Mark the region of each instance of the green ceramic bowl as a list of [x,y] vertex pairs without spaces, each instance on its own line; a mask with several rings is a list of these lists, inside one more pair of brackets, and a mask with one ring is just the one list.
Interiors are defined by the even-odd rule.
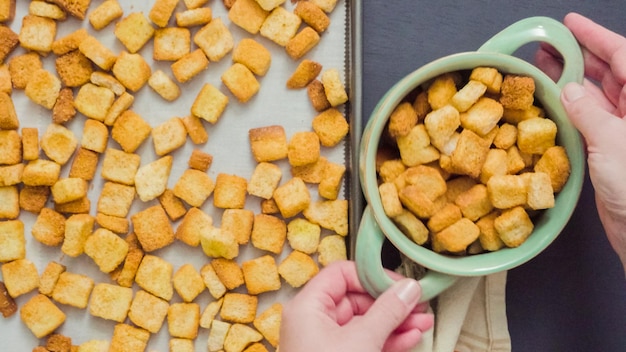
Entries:
[[[394,282],[383,270],[381,255],[382,246],[386,237],[401,252],[409,258],[427,269],[426,275],[421,281],[424,301],[431,299],[454,283],[459,276],[480,276],[510,269],[527,262],[541,252],[557,237],[569,220],[578,202],[584,178],[585,158],[582,141],[578,132],[568,119],[560,101],[561,88],[568,82],[583,82],[584,65],[580,47],[569,30],[559,22],[545,17],[531,17],[515,23],[494,36],[475,52],[460,53],[436,60],[414,71],[393,86],[377,104],[364,130],[359,151],[360,177],[367,205],[357,234],[355,256],[360,279],[371,294],[377,296]],[[418,86],[443,73],[471,69],[480,66],[494,67],[505,73],[521,74],[533,77],[536,85],[535,97],[558,127],[557,144],[565,147],[571,162],[571,174],[563,190],[557,194],[554,208],[543,211],[541,215],[534,219],[535,227],[530,237],[519,247],[502,249],[498,251],[463,257],[447,256],[416,244],[403,234],[385,214],[378,191],[376,168],[376,156],[379,143],[389,117],[396,106]],[[512,55],[518,49],[526,43],[538,41],[547,42],[556,48],[564,58],[564,73],[556,83],[533,65]]]

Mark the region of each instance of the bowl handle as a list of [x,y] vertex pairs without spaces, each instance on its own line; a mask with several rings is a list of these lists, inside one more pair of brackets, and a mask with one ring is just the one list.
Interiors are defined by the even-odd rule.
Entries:
[[[357,237],[355,252],[355,258],[357,270],[360,281],[365,288],[372,296],[377,297],[392,285],[394,281],[390,276],[385,273],[382,261],[381,254],[385,236],[375,220],[371,209],[368,205],[363,214]],[[429,270],[428,270],[423,278],[419,280],[422,290],[422,295],[419,302],[425,302],[435,297],[449,287],[456,281],[457,277]]]
[[582,83],[584,76],[584,62],[581,50],[579,45],[572,33],[560,22],[548,17],[536,16],[520,20],[507,27],[495,35],[481,46],[477,51],[484,52],[496,52],[511,55],[519,48],[528,43],[538,41],[547,43],[554,47],[561,55],[564,61],[564,68],[562,74],[557,83],[561,89],[567,82],[577,82]]

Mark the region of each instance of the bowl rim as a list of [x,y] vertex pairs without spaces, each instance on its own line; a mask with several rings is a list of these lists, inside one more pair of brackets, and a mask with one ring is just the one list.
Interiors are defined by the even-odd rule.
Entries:
[[[584,178],[585,160],[582,139],[579,133],[570,122],[560,101],[560,89],[555,82],[533,65],[519,58],[505,54],[478,52],[465,52],[447,56],[431,62],[408,74],[388,90],[375,107],[365,127],[360,148],[360,163],[361,185],[367,202],[371,207],[375,220],[389,241],[404,254],[417,263],[431,270],[458,276],[472,276],[485,275],[513,268],[530,260],[540,253],[553,242],[567,224],[575,209],[582,190]],[[531,76],[535,79],[536,87],[535,97],[540,101],[548,116],[558,125],[557,144],[565,147],[571,164],[571,173],[566,185],[555,197],[555,207],[544,211],[539,217],[533,220],[535,227],[531,235],[521,246],[514,248],[504,248],[497,251],[462,257],[440,254],[415,243],[400,231],[384,212],[378,191],[378,184],[376,172],[376,154],[384,128],[394,108],[411,92],[420,85],[443,73],[471,69],[480,66],[495,67],[501,72]]]

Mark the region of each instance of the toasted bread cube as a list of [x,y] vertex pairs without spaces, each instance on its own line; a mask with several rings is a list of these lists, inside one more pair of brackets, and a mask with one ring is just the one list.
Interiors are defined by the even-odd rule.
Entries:
[[526,204],[527,200],[527,184],[524,178],[519,175],[496,175],[491,177],[487,185],[487,187],[489,198],[494,207],[500,209],[507,209]]
[[74,105],[74,99],[73,92],[71,88],[66,87],[61,89],[57,99],[52,110],[52,123],[62,124],[67,122],[73,119],[76,114],[76,109]]
[[135,196],[135,188],[131,186],[121,184],[114,182],[105,182],[102,189],[97,205],[97,211],[103,214],[120,217],[125,217],[127,216]]
[[500,238],[495,228],[494,223],[495,219],[501,214],[498,211],[494,211],[478,220],[476,223],[480,230],[479,241],[481,246],[484,250],[491,251],[495,251],[500,249],[504,247],[504,244]]
[[184,205],[182,201],[177,197],[176,197],[171,189],[166,189],[158,198],[159,202],[166,212],[170,219],[170,220],[175,221],[184,216],[188,212]]
[[242,269],[247,290],[250,295],[257,295],[266,292],[276,291],[280,289],[281,285],[278,269],[275,259],[270,255],[263,255],[263,256],[242,262]]
[[254,343],[261,341],[263,337],[260,333],[253,328],[247,325],[236,323],[231,326],[229,330],[224,341],[224,349],[227,351],[242,351],[248,346]]
[[285,47],[286,52],[292,59],[297,60],[302,57],[311,50],[319,43],[320,39],[318,32],[308,26],[304,28],[288,41]]
[[406,166],[402,162],[400,159],[390,159],[382,162],[377,170],[379,176],[383,182],[392,182],[398,177],[406,170]]
[[542,172],[536,172],[532,173],[527,173],[522,175],[527,178],[527,204],[530,209],[546,209],[554,207],[555,202],[550,175]]
[[485,85],[487,89],[486,91],[491,94],[499,94],[503,78],[502,74],[496,69],[491,67],[477,67],[472,70],[470,76],[470,80],[482,82]]
[[561,146],[553,146],[555,147],[548,148],[534,166],[534,171],[547,173],[550,177],[553,190],[556,194],[561,191],[568,179],[571,171],[571,167],[565,148]]
[[402,161],[406,166],[413,166],[430,162],[438,159],[440,154],[438,150],[433,146],[431,145],[430,138],[424,124],[418,124],[412,128],[408,135],[404,136],[399,136],[397,139],[397,143],[400,153]]
[[253,35],[258,33],[264,21],[269,14],[268,10],[263,9],[256,0],[243,0],[239,2],[235,2],[228,12],[228,17],[230,21],[243,29]]
[[394,183],[386,182],[379,185],[379,192],[384,212],[388,217],[393,218],[402,214],[403,208],[402,204],[399,197],[398,190]]
[[0,188],[0,219],[18,219],[20,211],[19,202],[19,192],[17,186],[5,186]]
[[62,243],[64,236],[66,219],[63,215],[49,208],[43,208],[37,217],[32,229],[32,236],[38,241],[49,246],[57,246]]
[[182,338],[174,338],[169,341],[169,351],[174,352],[191,352],[195,351],[194,342],[192,339]]
[[148,81],[149,86],[163,98],[168,101],[173,101],[177,99],[181,94],[180,89],[162,70],[156,70],[151,76]]
[[195,207],[199,207],[203,205],[206,200],[212,194],[215,187],[215,184],[208,174],[199,170],[187,169],[183,173],[174,186],[173,191],[176,196],[183,200],[188,204]]
[[168,25],[170,17],[171,17],[178,3],[178,0],[156,0],[153,5],[149,13],[149,17],[151,21],[155,24],[160,27],[165,27]]
[[22,18],[22,23],[19,35],[19,39],[20,45],[26,49],[46,54],[52,50],[52,44],[55,38],[57,29],[56,23],[53,19],[29,14]]
[[333,11],[337,3],[337,0],[311,0],[311,2],[321,8],[324,12],[329,13]]
[[312,2],[298,2],[293,12],[300,17],[304,22],[316,31],[320,33],[324,32],[330,24],[330,19],[322,9],[317,5]]
[[8,63],[13,88],[18,89],[24,89],[34,73],[40,69],[43,69],[43,63],[39,54],[35,52],[29,52],[11,58]]
[[148,254],[144,256],[135,276],[135,282],[144,290],[158,297],[168,301],[173,297],[173,286],[172,282],[173,268],[172,264],[156,256]]
[[247,180],[244,178],[236,175],[232,175],[223,173],[217,175],[214,192],[214,206],[219,208],[228,209],[244,209],[247,190]]
[[320,143],[318,135],[314,132],[295,132],[289,141],[287,155],[290,165],[296,167],[311,164],[317,161],[320,155]]
[[291,38],[294,37],[302,22],[302,18],[280,6],[272,9],[265,9],[272,12],[268,15],[259,30],[261,36],[269,39],[279,45],[285,47]]
[[127,287],[132,287],[138,269],[144,256],[144,252],[139,248],[135,248],[131,246],[125,260],[117,277],[116,280],[120,286]]
[[294,250],[279,264],[278,271],[281,277],[292,287],[300,287],[310,280],[314,276],[319,272],[319,268],[311,256],[301,252]]
[[22,176],[24,168],[24,164],[20,163],[16,164],[7,166],[0,166],[0,187],[9,186],[19,185],[22,181]]
[[206,288],[202,277],[198,271],[190,264],[184,264],[174,273],[173,280],[173,284],[174,288],[178,294],[183,300],[185,302],[192,302]]
[[70,352],[72,345],[72,341],[70,337],[56,333],[49,336],[46,342],[46,349],[49,351],[65,351]]
[[99,121],[91,119],[87,119],[84,125],[82,138],[81,143],[81,147],[91,150],[98,153],[103,153],[106,148],[108,140],[108,130],[107,126],[103,123]]
[[291,180],[280,186],[274,191],[273,198],[276,202],[281,214],[285,218],[289,218],[294,216],[306,209],[307,209],[311,201],[311,195],[306,185],[303,180],[297,177],[293,177]]
[[403,102],[398,105],[393,111],[389,118],[388,126],[388,130],[391,137],[395,138],[398,136],[406,136],[417,123],[418,119],[417,113],[410,102]]
[[22,160],[22,145],[20,136],[16,130],[0,130],[0,165],[14,165],[20,163]]
[[234,323],[239,323],[243,324],[252,323],[255,317],[258,304],[258,296],[233,292],[229,292],[224,295],[223,299],[222,308],[220,312],[220,316],[223,320]]
[[431,166],[423,165],[418,165],[406,169],[394,182],[399,189],[401,189],[408,185],[414,186],[417,191],[424,193],[425,196],[431,200],[434,200],[445,194],[447,187],[446,182],[439,170]]
[[507,174],[516,174],[528,166],[528,167],[532,167],[532,154],[522,153],[519,150],[516,145],[514,145],[507,149]]
[[207,232],[212,228],[213,222],[211,216],[207,214],[199,208],[192,207],[187,212],[176,230],[175,235],[177,239],[190,246],[197,247],[200,243],[201,234]]
[[109,230],[115,233],[120,234],[124,234],[128,233],[129,229],[129,220],[125,218],[107,215],[106,214],[98,213],[96,216],[96,223],[101,227]]
[[348,200],[322,200],[320,201],[311,202],[308,208],[303,211],[303,215],[310,221],[319,225],[324,228],[334,231],[338,234],[344,236],[348,235]]
[[142,12],[133,12],[116,23],[114,33],[115,35],[130,53],[136,53],[153,37],[155,30],[146,17]]
[[13,20],[15,16],[15,9],[16,4],[15,0],[3,0],[0,4],[0,22],[5,22]]
[[424,119],[424,125],[429,136],[432,144],[443,153],[448,154],[447,146],[454,138],[461,123],[461,118],[457,110],[451,105],[445,105],[442,107],[432,111],[427,114]]
[[240,286],[244,284],[244,279],[242,270],[239,265],[236,261],[223,258],[216,258],[211,261],[211,265],[215,271],[216,274],[227,290],[233,290]]
[[120,323],[115,326],[109,350],[111,352],[138,352],[143,351],[146,349],[150,335],[150,333],[143,329],[134,327],[126,324]]
[[69,87],[78,87],[88,82],[93,71],[92,62],[78,50],[75,50],[58,57],[55,61],[55,67],[63,84]]
[[230,328],[232,324],[218,320],[212,320],[210,327],[208,342],[208,348],[210,352],[217,351],[224,351],[224,342]]
[[[0,91],[10,97],[11,93],[12,95],[13,88],[11,80],[11,76],[8,64],[2,63],[0,66]],[[2,26],[0,26],[0,33],[2,30]],[[1,54],[1,48],[0,50],[0,56]],[[3,100],[5,97],[3,94]],[[6,119],[6,117],[3,118]]]
[[[188,115],[182,118],[183,123],[191,140],[195,144],[202,144],[208,142],[208,134],[206,129],[205,129],[201,119],[192,115]],[[212,161],[212,156],[210,161],[208,166],[207,164],[207,171],[208,167]],[[196,167],[189,165],[193,168],[197,168]],[[193,157],[193,151],[192,154]]]
[[22,133],[22,156],[23,160],[31,161],[39,158],[39,139],[38,135],[39,133],[37,128],[24,127],[21,131]]
[[192,169],[194,169],[205,172],[209,169],[213,159],[213,156],[198,149],[194,149],[191,154],[188,162],[188,166]]
[[483,139],[478,135],[470,130],[464,129],[461,133],[456,147],[451,156],[451,160],[454,167],[460,174],[468,175],[475,178],[479,177],[481,171],[489,149],[490,143]]
[[126,89],[119,80],[110,74],[99,71],[95,71],[91,74],[90,79],[91,83],[97,86],[107,88],[111,90],[116,96],[122,96],[126,91]]
[[331,103],[327,99],[325,91],[324,86],[320,80],[316,79],[310,82],[307,86],[307,94],[311,103],[313,107],[316,111],[321,112],[331,107]]
[[130,306],[128,317],[132,323],[152,333],[157,333],[161,328],[167,314],[169,307],[169,303],[165,300],[149,293],[143,290],[138,290]]
[[54,205],[54,209],[58,212],[64,214],[76,214],[89,213],[91,209],[91,202],[88,197],[84,197],[70,202],[60,204],[56,203]]
[[178,27],[189,27],[205,25],[212,20],[212,12],[211,8],[207,7],[201,7],[197,8],[190,8],[185,11],[175,13],[176,23]]
[[221,92],[217,88],[210,84],[204,84],[193,103],[191,109],[191,113],[195,116],[202,118],[210,123],[215,124],[221,116],[227,105],[229,100],[228,97]]
[[273,347],[277,347],[279,340],[279,333],[282,317],[282,303],[274,303],[268,308],[256,316],[253,322],[253,325]]
[[173,242],[175,238],[175,235],[168,217],[163,208],[159,205],[155,205],[136,213],[131,216],[131,219],[135,233],[142,247],[145,252],[150,252],[167,246]]
[[263,214],[255,214],[254,223],[251,235],[251,240],[254,247],[277,254],[281,253],[286,238],[287,226],[283,220],[275,216]]
[[[210,329],[221,307],[223,301],[221,298],[214,301],[209,302],[209,303],[206,307],[202,313],[199,324],[202,328]],[[208,264],[207,267],[211,267]]]
[[90,35],[86,35],[85,37],[80,39],[78,48],[80,51],[82,53],[99,67],[104,70],[107,71],[111,69],[117,59],[117,56],[113,52],[94,37]]
[[262,8],[266,11],[271,11],[285,2],[285,0],[255,0],[259,5]]
[[34,186],[24,185],[20,192],[20,199],[19,201],[21,209],[28,211],[32,213],[39,213],[44,207],[48,199],[50,192],[50,188],[47,186]]
[[[218,301],[226,292],[226,287],[221,281],[212,265],[210,263],[205,265],[201,268],[200,273],[204,283],[212,297]],[[209,308],[208,305],[203,315],[200,325],[204,328],[203,323],[206,313]],[[211,321],[217,312],[216,310],[211,319]],[[219,307],[221,307],[221,301],[219,301]]]
[[86,181],[90,181],[93,180],[97,168],[98,162],[98,158],[99,154],[95,152],[83,148],[79,148],[73,161],[71,167],[69,174],[69,178],[80,178]]
[[320,196],[326,199],[330,200],[334,200],[338,198],[340,189],[341,189],[343,177],[345,173],[346,169],[345,165],[331,162],[326,163],[322,173],[322,179],[318,186],[318,192]]
[[428,88],[427,92],[428,96],[428,101],[433,110],[436,110],[450,103],[451,99],[457,92],[454,74],[442,74],[434,79],[434,80]]
[[[0,44],[0,62],[3,62],[6,58],[19,44],[19,35],[13,31],[10,27],[4,25],[0,25],[0,37],[4,38]],[[0,14],[0,18],[2,18],[2,14]],[[8,1],[14,1],[10,0]]]
[[508,173],[508,160],[507,151],[500,149],[490,149],[487,155],[484,163],[482,169],[480,176],[480,180],[483,184],[487,184],[490,178],[496,175],[504,175]]
[[210,60],[216,62],[220,60],[234,48],[234,40],[230,31],[219,17],[213,19],[196,33],[193,39],[194,43],[199,47]]
[[87,194],[87,181],[80,178],[60,178],[51,188],[51,192],[55,203],[60,204],[66,203],[85,197]]
[[534,226],[529,216],[522,206],[518,206],[506,210],[494,220],[494,226],[502,242],[508,247],[518,247],[529,237],[533,230]]
[[39,284],[39,275],[36,267],[34,263],[27,259],[18,259],[4,264],[0,267],[5,285],[11,297],[15,298],[32,291],[38,288]]
[[455,203],[460,209],[464,217],[472,221],[475,221],[491,212],[493,209],[488,192],[488,187],[482,184],[478,184],[457,196]]
[[498,128],[498,132],[495,137],[493,143],[495,147],[502,149],[507,149],[516,144],[517,140],[517,127],[514,125],[508,123],[504,123]]
[[487,86],[483,83],[479,81],[470,79],[463,88],[462,88],[453,96],[451,100],[451,104],[460,112],[465,112],[480,99],[487,90]]
[[136,154],[123,152],[124,151],[113,148],[107,148],[104,157],[102,167],[101,176],[106,180],[131,186],[134,185],[134,178],[140,166],[140,156]]
[[112,71],[114,75],[125,87],[134,92],[140,90],[148,81],[151,75],[151,68],[144,58],[139,54],[128,53],[124,51],[121,52],[112,68]]
[[348,101],[348,96],[343,83],[340,77],[339,71],[335,69],[328,69],[322,73],[321,80],[324,87],[325,94],[332,107],[336,107]]
[[93,28],[97,30],[100,30],[104,28],[113,21],[123,16],[123,10],[117,0],[105,0],[90,12],[88,19]]
[[302,218],[297,218],[290,221],[287,226],[287,238],[291,248],[307,254],[312,254],[317,251],[321,235],[321,230],[320,226]]
[[42,273],[40,278],[39,289],[39,293],[43,294],[49,297],[51,297],[53,291],[58,281],[61,274],[66,271],[66,266],[53,261],[50,261]]
[[436,233],[441,231],[447,227],[453,224],[459,220],[463,217],[461,210],[458,206],[452,203],[447,203],[442,209],[437,212],[428,220],[427,225],[428,228],[431,232]]
[[88,214],[76,214],[71,216],[65,221],[64,238],[61,249],[63,253],[71,257],[76,257],[83,253],[85,244],[88,238],[92,233],[95,221],[94,217]]
[[506,122],[515,125],[522,121],[539,117],[545,117],[545,113],[544,110],[534,105],[533,105],[528,108],[523,110],[515,109],[504,108],[503,119]]
[[209,61],[207,57],[201,49],[197,49],[185,55],[171,65],[171,68],[174,76],[178,82],[183,83],[190,80],[208,67]]
[[193,9],[201,7],[205,5],[208,1],[209,0],[183,0],[183,1],[185,5],[188,9]]
[[85,254],[92,258],[102,272],[109,273],[118,267],[125,259],[129,249],[128,243],[111,231],[103,228],[97,228],[94,232],[85,242],[84,250]]
[[[286,83],[287,88],[292,89],[297,89],[306,87],[317,78],[322,69],[322,65],[320,63],[307,59],[303,59],[298,65]],[[320,84],[324,100],[328,103],[326,97],[324,92],[323,94],[323,86],[320,81],[316,81]],[[315,110],[320,111],[320,108]]]
[[546,118],[535,118],[520,122],[517,126],[518,133],[517,138],[517,145],[520,151],[524,153],[535,154],[542,154],[549,148],[555,146],[556,141],[557,128],[556,124],[551,120]]
[[[32,186],[52,186],[58,180],[60,173],[60,165],[52,161],[42,159],[38,159],[29,162],[25,167],[22,176],[22,181],[25,185]],[[0,131],[1,136],[4,131]]]
[[400,214],[393,218],[393,220],[397,227],[408,237],[418,244],[424,244],[428,239],[429,234],[428,229],[421,220],[416,217],[413,213],[408,210],[404,209]]
[[133,298],[133,289],[105,283],[98,283],[93,289],[89,305],[89,311],[91,315],[105,319],[122,323],[125,320]]
[[506,108],[511,109],[524,110],[530,108],[533,104],[534,100],[535,84],[533,78],[524,76],[508,74],[510,75],[505,75],[501,87],[500,103]]
[[86,116],[97,121],[104,121],[107,111],[112,105],[115,99],[114,92],[107,88],[97,86],[91,83],[87,83],[80,88],[74,100],[74,104],[77,110]]
[[281,160],[287,157],[288,151],[287,137],[283,127],[278,125],[249,129],[249,138],[253,155],[257,162],[265,162]]
[[274,191],[277,187],[282,177],[282,171],[277,165],[266,162],[259,162],[255,168],[247,186],[247,192],[252,195],[265,199],[269,199],[272,198]]
[[65,322],[66,316],[49,298],[41,294],[39,294],[34,296],[21,307],[20,312],[20,316],[22,321],[37,338],[41,338],[50,334]]
[[52,44],[52,52],[59,56],[78,49],[81,42],[89,35],[86,29],[82,28],[77,30],[76,30],[61,38],[55,40]]
[[59,303],[64,304],[83,309],[87,307],[89,298],[90,295],[94,286],[94,280],[85,275],[67,272],[62,272],[52,294],[52,298]]
[[322,146],[327,147],[333,147],[343,140],[350,130],[350,126],[341,112],[337,109],[331,108],[319,114],[313,118],[313,129],[318,136]]
[[135,188],[140,199],[145,202],[149,201],[156,198],[162,194],[166,189],[173,162],[173,158],[171,155],[167,155],[140,167],[135,175]]
[[243,209],[227,209],[222,213],[221,224],[221,229],[234,235],[233,236],[238,244],[246,244],[249,242],[253,225],[254,218],[254,214],[251,210]]
[[140,115],[131,110],[125,110],[116,120],[111,131],[111,136],[122,148],[126,153],[133,153],[151,133],[151,127]]
[[239,63],[235,63],[222,74],[221,79],[224,84],[230,91],[240,102],[244,103],[251,99],[260,89],[260,84],[257,80],[252,72],[244,65]]
[[25,88],[25,93],[31,101],[50,110],[53,108],[61,89],[61,81],[52,73],[44,69],[39,69],[34,71]]
[[186,141],[187,132],[181,118],[174,117],[157,126],[152,129],[152,137],[155,151],[157,155],[162,156],[167,154],[181,147]]
[[268,214],[272,215],[279,214],[279,210],[274,199],[273,198],[271,199],[265,199],[261,200],[260,205],[262,215],[263,214]]
[[51,0],[50,2],[55,4],[62,8],[66,12],[75,17],[81,20],[83,20],[90,5],[91,0]]
[[441,231],[435,234],[436,241],[442,246],[443,250],[452,253],[460,253],[466,250],[469,245],[479,238],[480,230],[477,225],[467,218],[463,218]]
[[234,259],[239,253],[239,245],[233,234],[226,230],[219,228],[211,227],[208,231],[201,233],[200,242],[203,252],[208,256],[214,258]]
[[503,109],[501,104],[495,100],[486,97],[482,97],[463,114],[461,116],[461,123],[464,128],[469,129],[481,136],[484,136],[491,132],[500,120],[503,113]]
[[81,343],[78,347],[78,351],[83,352],[87,351],[88,352],[101,352],[108,351],[110,346],[110,341],[106,340],[88,340],[88,341]]
[[189,29],[185,28],[171,27],[165,28],[157,29],[154,35],[154,40],[153,59],[161,61],[177,61],[190,52],[191,46],[191,35]]
[[70,129],[58,124],[50,124],[41,139],[41,148],[50,159],[62,165],[66,163],[74,153],[78,144],[78,142],[74,134]]
[[301,166],[291,167],[291,173],[293,177],[297,177],[301,178],[304,182],[309,183],[318,184],[322,181],[323,173],[327,163],[329,163],[328,159],[322,156],[320,156],[318,160],[314,163]]
[[26,254],[26,240],[24,236],[24,223],[20,220],[0,221],[0,243],[3,243],[0,247],[0,263],[4,263],[19,259],[24,259]]

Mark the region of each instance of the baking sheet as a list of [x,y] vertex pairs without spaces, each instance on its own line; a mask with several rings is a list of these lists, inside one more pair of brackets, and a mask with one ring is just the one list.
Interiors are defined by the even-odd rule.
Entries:
[[[230,54],[218,62],[211,62],[207,70],[186,84],[179,84],[183,94],[175,102],[166,102],[146,85],[135,95],[135,102],[131,109],[139,114],[154,127],[170,118],[186,116],[200,88],[206,83],[211,83],[229,97],[229,104],[218,122],[214,125],[204,122],[210,140],[205,145],[195,145],[189,141],[181,148],[173,152],[174,162],[168,183],[170,189],[187,167],[188,156],[195,147],[213,155],[213,162],[208,172],[213,180],[220,173],[235,174],[249,179],[255,164],[250,152],[247,130],[279,123],[285,128],[288,138],[295,132],[309,130],[312,118],[317,114],[309,102],[306,90],[287,90],[284,84],[299,63],[288,57],[282,47],[259,35],[252,35],[228,21],[227,10],[219,0],[212,0],[207,5],[213,10],[213,18],[221,18],[227,25],[237,44],[241,38],[252,37],[272,52],[272,65],[266,76],[258,78],[261,85],[259,93],[246,103],[239,103],[220,81],[220,76],[232,63]],[[333,12],[329,14],[331,25],[323,34],[320,43],[304,57],[321,63],[324,69],[339,69],[351,100],[341,108],[351,123],[351,133],[338,147],[322,149],[322,154],[331,161],[346,164],[347,170],[340,195],[350,201],[350,234],[347,239],[350,256],[362,206],[355,153],[361,132],[360,99],[360,6],[358,1],[339,0]],[[59,247],[48,247],[34,240],[30,231],[37,215],[22,211],[20,217],[25,224],[25,235],[27,242],[27,258],[35,263],[40,274],[50,261],[56,261],[66,266],[69,272],[88,275],[97,283],[112,282],[108,275],[99,271],[91,259],[85,255],[75,258],[64,256]],[[67,320],[56,332],[72,337],[75,346],[92,339],[110,340],[115,322],[91,316],[87,309],[80,309],[56,303],[67,315]],[[13,351],[29,351],[36,346],[45,343],[45,339],[38,340],[21,321],[18,313],[9,318],[0,318],[0,342]],[[20,121],[20,127],[37,127],[41,137],[51,120],[51,112],[33,103],[19,90],[14,90],[12,96]],[[210,260],[199,247],[193,248],[178,242],[152,253],[160,256],[174,265],[174,270],[186,263],[191,263],[198,270]],[[88,22],[69,17],[64,21],[58,22],[57,40],[82,26],[114,52],[118,53],[125,49],[113,34],[114,22],[100,31],[95,31]],[[275,301],[285,302],[297,292],[283,280],[281,291],[259,295],[258,314]],[[167,351],[169,338],[166,321],[159,332],[151,336],[147,351]],[[125,15],[140,11],[147,15],[154,1],[120,1]],[[100,176],[102,156],[94,180],[90,184],[91,214],[95,216],[96,205],[103,182]],[[171,76],[170,62],[156,62],[152,60],[152,40],[139,51],[154,70],[161,69]],[[29,1],[18,0],[15,19],[7,25],[19,34],[22,18],[28,11]],[[157,158],[149,137],[137,151],[143,165]],[[240,247],[239,263],[267,253],[248,245]],[[201,209],[212,216],[215,226],[219,226],[222,211],[214,208],[210,197]],[[207,350],[208,329],[200,328],[195,343],[196,350]],[[85,118],[79,113],[67,126],[80,138]],[[128,216],[158,203],[157,199],[144,203],[136,197]],[[206,290],[196,300],[202,311],[213,299]],[[55,55],[51,53],[43,59],[45,69],[56,74],[54,63]],[[249,196],[245,207],[259,213],[259,198]],[[283,170],[283,183],[290,178],[287,160],[276,162]],[[16,299],[19,308],[37,292],[34,291]],[[277,264],[291,251],[287,242],[282,253],[276,257]],[[61,177],[67,177],[71,161],[62,168]],[[288,0],[282,6],[291,11],[296,5]],[[19,47],[5,61],[26,51]],[[316,185],[310,185],[313,201],[317,198]],[[91,6],[91,11],[102,2],[93,0]],[[119,148],[116,142],[109,140],[109,147]],[[170,303],[181,302],[176,293]],[[175,11],[185,10],[182,0]],[[175,230],[180,220],[171,224]],[[192,29],[192,38],[199,27]],[[238,288],[236,292],[244,292],[245,288]],[[324,230],[323,236],[331,234]],[[50,200],[47,206],[54,207]]]

